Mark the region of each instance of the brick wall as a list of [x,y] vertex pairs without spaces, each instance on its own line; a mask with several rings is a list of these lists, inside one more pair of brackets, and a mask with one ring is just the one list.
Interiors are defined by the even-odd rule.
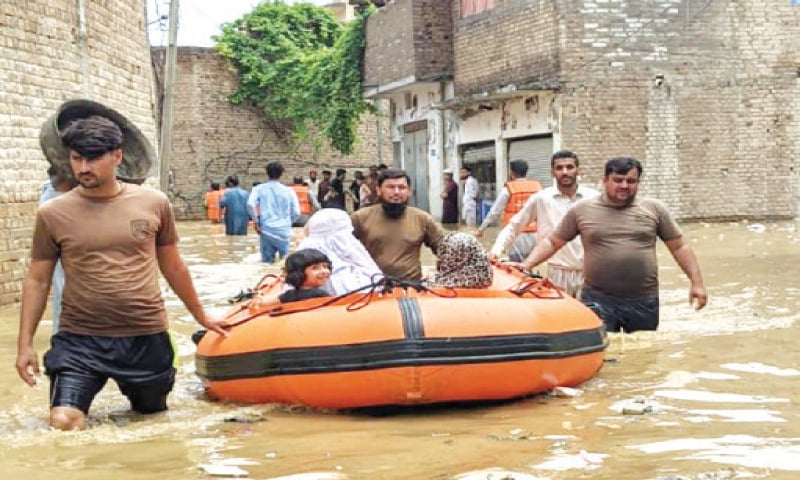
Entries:
[[144,3],[140,0],[119,0],[112,2],[85,1],[85,28],[79,24],[78,3],[74,0],[3,0],[0,4],[0,145],[0,235],[0,306],[19,301],[22,280],[27,268],[36,203],[46,177],[47,163],[39,147],[38,138],[41,125],[66,99],[89,98],[117,110],[137,125],[148,138],[154,139],[153,94],[149,52],[146,36]]
[[800,90],[800,9],[783,0],[742,0],[734,3],[687,0],[624,1],[620,0],[496,0],[494,9],[460,18],[460,0],[453,0],[455,95],[463,98],[478,93],[514,90],[526,86],[556,89],[560,118],[553,131],[561,136],[561,147],[577,151],[583,160],[584,179],[592,183],[601,179],[603,162],[613,156],[634,156],[644,162],[643,193],[662,198],[680,219],[783,218],[799,215],[800,128],[796,112]]
[[662,198],[680,219],[712,219],[776,217],[792,217],[798,214],[796,169],[799,163],[796,154],[800,140],[792,103],[798,96],[798,68],[800,64],[800,10],[780,0],[748,0],[737,2],[656,1],[652,2],[577,1],[561,2],[562,70],[565,87],[561,94],[563,146],[582,153],[588,178],[599,180],[603,162],[611,156],[633,155],[645,164],[644,193]]
[[556,2],[549,0],[495,0],[495,8],[461,18],[460,0],[452,0],[451,4],[454,21],[454,52],[455,94],[460,96],[494,90],[511,85],[520,86],[533,83],[553,84],[557,81],[559,72],[556,12]]
[[[276,160],[282,161],[287,170],[282,180],[289,182],[294,175],[305,175],[310,168],[345,168],[351,172],[378,163],[378,141],[381,136],[383,163],[391,163],[391,141],[388,119],[365,114],[359,129],[359,140],[352,155],[344,156],[327,147],[327,138],[321,135],[315,139],[323,146],[318,150],[308,143],[293,151],[282,129],[273,129],[266,124],[258,109],[245,105],[231,105],[226,96],[236,88],[236,77],[225,60],[211,49],[182,47],[178,51],[177,81],[175,98],[171,172],[172,184],[170,195],[178,219],[200,219],[205,217],[202,198],[211,180],[223,184],[226,175],[237,174],[243,187],[249,188],[253,181],[266,181],[266,163]],[[155,64],[163,63],[163,49],[155,49],[153,53]]]
[[452,45],[452,22],[450,5],[446,1],[438,0],[398,0],[378,10],[368,19],[366,28],[367,42],[364,71],[366,88],[382,86],[412,77],[418,81],[429,80],[438,80],[452,75],[453,50]]

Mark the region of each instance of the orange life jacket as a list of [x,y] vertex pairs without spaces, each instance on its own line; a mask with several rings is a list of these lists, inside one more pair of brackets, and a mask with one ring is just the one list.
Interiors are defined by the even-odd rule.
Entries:
[[[537,180],[521,179],[509,181],[505,185],[509,192],[510,196],[504,210],[502,222],[503,226],[507,225],[511,219],[517,212],[521,211],[527,199],[532,195],[542,189],[541,185]],[[537,228],[536,221],[532,222],[523,229],[524,232],[535,232]]]
[[300,215],[309,215],[312,210],[312,205],[309,198],[309,187],[305,185],[300,185],[294,184],[289,186],[295,191],[299,201],[300,211]]
[[210,191],[206,192],[205,196],[205,200],[207,211],[207,217],[210,221],[215,222],[219,222],[221,218],[221,215],[219,203],[224,193],[223,189],[215,191]]

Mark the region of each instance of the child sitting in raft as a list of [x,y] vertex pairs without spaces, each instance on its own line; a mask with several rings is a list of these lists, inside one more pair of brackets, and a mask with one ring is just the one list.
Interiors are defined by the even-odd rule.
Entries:
[[332,268],[330,259],[323,253],[316,249],[308,248],[299,250],[287,256],[285,261],[286,283],[294,287],[281,294],[278,298],[283,303],[298,301],[318,297],[327,297],[331,294],[323,288],[330,276]]
[[493,276],[493,270],[487,252],[480,242],[472,235],[461,232],[453,232],[444,236],[439,245],[437,252],[437,270],[429,284],[431,286],[458,288],[485,288],[492,284]]

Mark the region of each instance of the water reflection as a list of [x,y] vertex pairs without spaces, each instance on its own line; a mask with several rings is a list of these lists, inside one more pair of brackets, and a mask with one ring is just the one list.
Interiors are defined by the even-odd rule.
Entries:
[[[100,393],[91,410],[89,431],[65,433],[49,431],[47,424],[47,386],[43,383],[32,389],[22,384],[13,368],[18,312],[11,308],[0,311],[0,363],[9,367],[0,371],[0,438],[6,448],[0,451],[5,476],[36,480],[57,477],[67,480],[114,477],[118,480],[154,478],[211,478],[374,479],[432,478],[437,479],[671,479],[796,478],[800,463],[800,414],[794,406],[800,399],[796,383],[800,354],[796,347],[800,294],[796,278],[800,240],[795,222],[776,222],[754,228],[745,223],[689,225],[685,228],[699,257],[710,295],[710,305],[698,314],[688,306],[688,284],[664,248],[660,248],[662,323],[660,331],[612,336],[605,368],[573,397],[542,396],[490,405],[454,406],[378,413],[314,411],[300,407],[268,405],[246,406],[208,402],[194,373],[191,333],[198,327],[171,292],[164,292],[182,363],[168,412],[151,417],[133,415],[113,384]],[[260,264],[257,237],[225,237],[221,226],[191,221],[180,225],[181,247],[205,306],[226,310],[229,298],[280,267]],[[47,323],[41,325],[36,344],[40,354],[46,350]],[[432,266],[433,258],[426,253],[425,263]]]

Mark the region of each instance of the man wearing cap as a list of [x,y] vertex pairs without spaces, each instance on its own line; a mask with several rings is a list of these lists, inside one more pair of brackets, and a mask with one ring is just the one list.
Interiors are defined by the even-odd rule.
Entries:
[[200,303],[187,268],[177,249],[178,238],[168,198],[158,190],[120,182],[115,178],[122,159],[123,134],[117,124],[100,115],[74,120],[63,132],[63,145],[69,149],[69,163],[80,186],[41,206],[37,213],[29,269],[23,285],[16,364],[18,375],[29,385],[35,385],[40,366],[32,341],[44,310],[56,261],[61,260],[66,277],[59,331],[51,339],[51,347],[44,357],[45,370],[50,380],[50,425],[61,430],[83,429],[91,402],[109,378],[114,379],[134,410],[141,413],[154,413],[167,409],[166,399],[175,382],[174,350],[167,332],[167,317],[158,280],[158,270],[196,320],[204,327],[225,335],[218,321],[207,316]]

